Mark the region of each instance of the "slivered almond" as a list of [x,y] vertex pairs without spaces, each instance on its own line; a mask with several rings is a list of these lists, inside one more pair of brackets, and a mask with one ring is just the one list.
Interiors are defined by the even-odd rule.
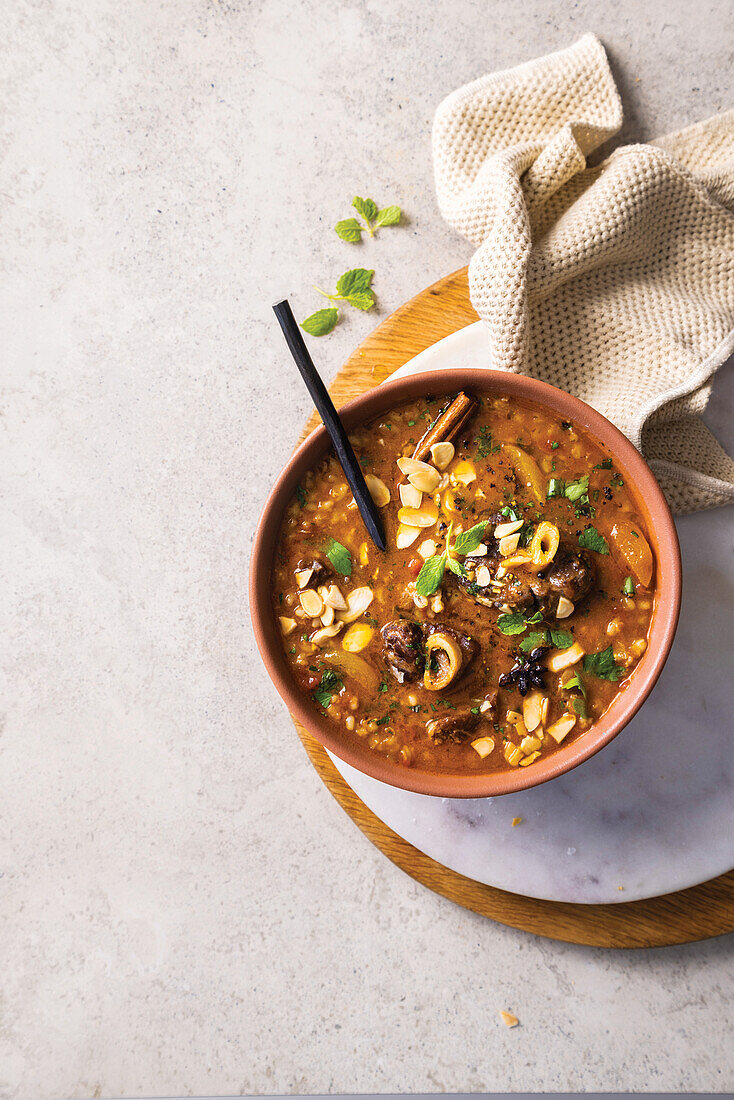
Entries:
[[565,714],[548,728],[546,731],[559,745],[575,725],[577,720],[575,715]]
[[397,464],[401,472],[407,477],[414,474],[421,473],[436,473],[434,467],[425,462],[408,457],[402,457],[397,460]]
[[292,633],[296,626],[296,620],[293,618],[283,616],[279,616],[279,622],[282,634],[286,636]]
[[327,627],[323,627],[312,634],[309,639],[311,643],[319,647],[323,646],[328,640],[336,636],[341,630],[344,624],[341,622],[337,622]]
[[438,518],[438,510],[435,504],[431,501],[422,503],[421,507],[417,509],[406,507],[399,509],[398,514],[399,523],[409,526],[419,528],[429,527],[434,525]]
[[304,589],[308,584],[313,574],[313,568],[296,571],[295,576],[299,589]]
[[316,591],[309,589],[302,591],[299,597],[301,606],[306,614],[312,618],[317,618],[322,614],[324,606],[321,596]]
[[494,537],[499,540],[520,530],[524,522],[521,518],[520,520],[503,523],[496,526],[494,530]]
[[454,482],[466,486],[470,484],[476,480],[476,473],[473,465],[465,460],[458,462],[451,472],[450,476]]
[[410,483],[418,490],[423,493],[431,494],[435,492],[441,480],[441,475],[432,466],[426,466],[426,470],[413,473],[407,475]]
[[399,493],[402,505],[407,507],[416,508],[420,507],[422,499],[422,492],[413,485],[409,483],[401,483],[399,487]]
[[333,584],[326,589],[326,594],[322,597],[325,604],[336,610],[347,610],[347,603],[343,595],[337,585]]
[[439,442],[432,445],[430,449],[431,457],[434,464],[439,470],[443,471],[450,463],[453,459],[455,454],[455,449],[453,444],[449,442]]
[[324,610],[320,617],[322,626],[330,626],[334,621],[334,610],[333,606],[325,605]]
[[471,742],[471,745],[481,758],[484,758],[492,753],[495,747],[495,740],[491,737],[483,737]]
[[355,621],[370,605],[373,599],[373,590],[368,586],[363,586],[353,590],[346,596],[348,608],[346,611],[340,611],[337,616],[340,621],[344,623],[350,623]]
[[418,552],[423,559],[425,560],[435,555],[436,553],[437,546],[435,541],[431,539],[427,539],[422,542],[418,548]]
[[543,704],[547,702],[547,698],[543,696],[540,691],[531,691],[523,700],[523,719],[528,732],[532,732],[542,723]]
[[546,665],[551,672],[558,672],[579,662],[584,657],[585,652],[576,641],[572,646],[566,649],[553,651],[546,660]]
[[484,543],[480,543],[474,550],[465,555],[465,556],[469,558],[476,557],[481,557],[487,554],[487,545]]
[[575,604],[564,596],[560,596],[556,613],[556,619],[563,619],[568,617],[575,611]]
[[477,568],[475,578],[476,584],[482,587],[486,587],[490,583],[491,575],[487,567],[482,565]]
[[499,541],[499,548],[500,554],[504,557],[508,557],[514,553],[518,546],[520,537],[519,532],[502,537]]
[[400,524],[397,530],[396,537],[396,545],[398,549],[404,549],[410,546],[416,540],[420,533],[420,528]]
[[365,482],[372,498],[375,504],[381,508],[387,505],[391,499],[391,495],[387,486],[381,479],[374,475],[369,473],[365,475]]

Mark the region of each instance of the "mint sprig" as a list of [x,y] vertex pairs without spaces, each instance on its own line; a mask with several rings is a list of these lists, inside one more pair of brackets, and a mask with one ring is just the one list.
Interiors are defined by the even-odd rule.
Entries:
[[453,522],[449,527],[446,538],[446,544],[442,553],[428,558],[421,569],[416,580],[415,589],[418,595],[426,597],[433,594],[441,584],[447,567],[457,576],[466,576],[466,571],[463,565],[454,559],[453,554],[465,555],[476,549],[480,544],[488,521],[482,521],[470,529],[458,535],[452,548],[450,542],[453,529]]
[[[331,294],[318,287],[314,288],[331,302],[344,302],[362,311],[370,310],[375,305],[375,296],[371,286],[374,270],[359,268],[349,270],[340,276],[337,282],[335,293]],[[332,331],[339,319],[339,310],[335,305],[315,312],[300,323],[301,327],[312,336],[322,336]]]
[[392,205],[379,209],[373,199],[355,196],[351,204],[363,220],[364,225],[354,217],[339,221],[334,227],[337,234],[341,239],[351,243],[355,243],[361,240],[362,233],[367,232],[369,236],[374,237],[376,229],[399,224],[401,217],[401,210],[399,206]]

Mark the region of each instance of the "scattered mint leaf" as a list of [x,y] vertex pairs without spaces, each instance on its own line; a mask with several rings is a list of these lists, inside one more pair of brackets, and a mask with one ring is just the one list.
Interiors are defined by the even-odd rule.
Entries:
[[610,551],[607,543],[605,539],[593,526],[589,525],[582,532],[578,540],[581,547],[587,549],[592,550],[603,555],[608,555]]
[[487,521],[482,521],[456,537],[453,549],[455,553],[462,555],[466,555],[477,549],[481,542],[487,526]]
[[390,715],[386,714],[380,719],[376,721],[376,725],[379,726],[385,725],[390,719]]
[[335,308],[326,308],[317,311],[309,316],[302,322],[300,327],[309,334],[315,336],[322,336],[327,334],[333,330],[337,323],[338,317],[338,310]]
[[519,537],[518,546],[522,548],[528,547],[532,539],[535,529],[533,523],[525,522],[519,531]]
[[330,706],[333,696],[339,692],[343,687],[343,682],[338,674],[330,669],[328,669],[323,672],[320,683],[312,695],[313,699],[320,704],[326,709]]
[[324,548],[324,552],[331,563],[338,572],[345,576],[350,576],[352,571],[352,559],[350,551],[335,539],[330,538]]
[[605,458],[601,463],[594,465],[593,469],[602,469],[607,470],[612,468],[612,462],[611,458]]
[[520,642],[520,648],[523,653],[529,653],[539,646],[543,646],[548,644],[548,633],[545,629],[541,631],[532,631]]
[[575,673],[562,685],[564,690],[570,690],[577,688],[585,699],[586,697],[586,688],[579,674]]
[[560,443],[556,441],[552,441],[550,445],[551,445],[551,449],[554,450],[558,448]]
[[359,268],[355,268],[347,271],[339,277],[336,287],[336,295],[341,298],[348,298],[356,293],[365,291],[369,289],[374,275],[374,270]]
[[360,310],[366,311],[372,308],[375,303],[375,296],[371,288],[348,295],[346,299],[349,304]]
[[397,225],[400,221],[401,215],[401,211],[400,207],[396,205],[392,205],[383,208],[377,212],[375,223],[377,227]]
[[550,633],[553,646],[559,649],[568,649],[573,643],[573,635],[569,632],[551,628]]
[[359,222],[354,218],[349,218],[338,222],[334,227],[337,234],[342,240],[353,243],[361,240],[361,236],[363,229]]
[[602,679],[613,681],[617,681],[625,675],[625,668],[615,662],[613,648],[610,644],[606,649],[597,653],[586,655],[583,660],[583,667],[584,671]]
[[307,494],[303,488],[300,484],[296,486],[295,494],[299,504],[302,509],[305,504],[307,499]]
[[626,596],[630,597],[634,596],[635,590],[633,578],[631,576],[627,576],[624,582],[622,591]]
[[520,611],[509,614],[504,614],[499,616],[497,625],[501,632],[506,635],[515,635],[523,633],[526,629],[526,623],[523,615]]
[[352,200],[352,205],[363,218],[367,221],[368,225],[377,217],[377,207],[373,200],[369,198],[365,199],[357,196]]
[[380,693],[383,693],[388,691],[388,686],[387,682],[383,681],[380,684],[378,689]]
[[440,585],[444,575],[445,569],[445,555],[441,554],[428,558],[421,569],[415,584],[415,589],[417,594],[423,596],[428,596],[434,593]]
[[492,432],[488,425],[483,425],[479,431],[479,436],[477,442],[477,454],[479,458],[485,458],[489,456],[492,451]]
[[500,514],[504,517],[513,522],[515,522],[521,518],[521,517],[514,508],[509,506],[505,506],[500,510]]

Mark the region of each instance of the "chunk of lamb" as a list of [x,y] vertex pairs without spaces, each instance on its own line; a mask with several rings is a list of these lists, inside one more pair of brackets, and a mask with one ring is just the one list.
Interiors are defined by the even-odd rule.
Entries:
[[297,563],[294,573],[299,573],[310,571],[310,576],[306,583],[303,587],[312,588],[324,583],[333,575],[333,571],[330,566],[317,558],[311,559],[302,559]]
[[426,723],[426,731],[433,741],[437,743],[454,742],[458,743],[468,740],[480,721],[480,715],[472,713],[468,708],[464,710],[458,710],[438,719],[434,719]]
[[[499,609],[508,607],[513,611],[540,611],[544,617],[555,616],[560,598],[564,597],[576,605],[589,594],[595,583],[596,575],[592,560],[586,552],[562,541],[553,561],[547,569],[537,574],[526,568],[520,568],[498,581],[496,577],[497,571],[503,560],[496,540],[492,537],[488,542],[488,553],[481,557],[468,559],[474,566],[473,576],[453,578],[478,604]],[[484,577],[483,566],[490,576],[486,584],[480,584],[476,576]]]
[[419,624],[402,620],[394,620],[381,627],[381,635],[383,642],[383,652],[389,668],[399,683],[412,682],[421,678],[424,670],[423,644],[424,640],[423,632]]

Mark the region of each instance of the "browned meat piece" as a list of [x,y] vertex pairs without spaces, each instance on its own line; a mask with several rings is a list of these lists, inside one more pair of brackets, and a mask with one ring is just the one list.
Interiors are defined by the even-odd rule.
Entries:
[[[570,547],[562,542],[550,567],[546,572],[545,577],[554,595],[564,596],[576,604],[589,594],[595,582],[595,568],[590,557],[584,550]],[[554,607],[558,607],[556,598]]]
[[474,659],[479,650],[479,645],[472,637],[454,628],[445,626],[437,622],[424,624],[424,631],[426,638],[432,634],[437,633],[447,634],[454,639],[459,646],[462,654],[462,664],[461,669],[463,673]]
[[424,636],[420,624],[402,620],[394,620],[384,625],[381,630],[384,655],[389,668],[399,683],[412,682],[422,677],[425,663],[423,653]]
[[[552,563],[544,572],[536,574],[527,569],[520,569],[496,582],[496,572],[502,560],[496,540],[491,536],[487,541],[488,553],[483,557],[467,559],[466,564],[471,571],[468,577],[451,577],[478,603],[499,609],[508,607],[513,611],[539,610],[545,616],[554,616],[557,610],[559,598],[564,596],[576,605],[587,596],[593,587],[596,577],[594,565],[586,552],[562,542]],[[482,566],[489,572],[489,579],[486,584],[480,584],[476,577],[486,578]]]
[[429,721],[426,725],[426,731],[435,743],[450,742],[461,742],[467,740],[480,722],[480,715],[473,713],[468,709],[457,710],[443,717]]

